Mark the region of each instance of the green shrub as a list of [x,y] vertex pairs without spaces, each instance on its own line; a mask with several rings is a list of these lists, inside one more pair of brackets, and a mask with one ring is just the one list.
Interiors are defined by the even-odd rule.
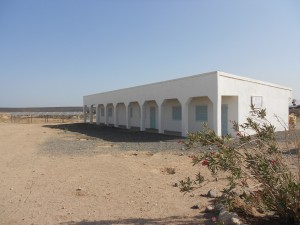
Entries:
[[[228,183],[227,187],[223,190],[223,194],[221,200],[229,209],[235,209],[234,201],[237,196],[234,194],[234,190],[241,190],[248,194],[238,198],[249,208],[255,209],[260,212],[272,211],[288,223],[293,224],[299,223],[300,219],[300,206],[299,157],[299,143],[296,137],[291,142],[290,137],[296,133],[287,130],[284,132],[286,138],[284,142],[279,142],[275,132],[275,128],[266,118],[266,109],[255,110],[251,105],[252,116],[248,117],[245,123],[241,124],[233,123],[233,128],[236,132],[236,138],[225,136],[220,137],[212,130],[205,126],[202,132],[189,133],[187,140],[182,143],[189,148],[199,144],[203,147],[198,156],[192,156],[193,164],[202,164],[202,166],[207,166],[213,175],[218,175],[219,172],[226,172]],[[181,191],[187,192],[198,186],[199,187],[204,180],[200,173],[195,179],[188,178],[180,182]],[[289,159],[283,152],[291,149],[292,142],[298,158],[298,171],[292,172],[287,163]],[[245,208],[243,208],[244,212],[251,213]]]

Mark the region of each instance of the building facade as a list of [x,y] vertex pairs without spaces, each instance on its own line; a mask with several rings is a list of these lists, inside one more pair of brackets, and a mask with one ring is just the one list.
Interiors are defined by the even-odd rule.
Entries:
[[256,108],[267,108],[267,119],[275,126],[277,131],[283,130],[282,124],[288,124],[288,108],[292,90],[289,88],[269,83],[225,73],[225,72],[217,71],[213,72],[166,81],[129,88],[108,92],[89,95],[83,97],[84,113],[84,122],[86,123],[88,109],[90,113],[90,123],[93,123],[93,108],[96,107],[96,124],[105,124],[111,126],[138,129],[142,131],[149,130],[153,130],[162,133],[172,133],[184,136],[189,132],[194,132],[202,130],[204,122],[219,135],[231,134],[236,135],[232,128],[232,120],[242,124],[250,114],[250,105],[254,104]]

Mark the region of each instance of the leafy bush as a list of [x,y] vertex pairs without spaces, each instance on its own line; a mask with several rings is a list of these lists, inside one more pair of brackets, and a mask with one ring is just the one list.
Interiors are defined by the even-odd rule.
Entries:
[[[284,143],[280,142],[276,136],[275,128],[266,118],[266,109],[255,110],[251,105],[252,112],[252,116],[248,117],[245,123],[241,124],[233,123],[233,128],[236,132],[236,139],[229,136],[219,136],[212,130],[205,126],[202,132],[189,133],[187,139],[183,143],[186,147],[191,148],[198,144],[202,146],[200,153],[196,156],[192,156],[193,164],[202,164],[202,166],[207,166],[213,175],[218,175],[219,172],[226,172],[228,183],[227,187],[223,190],[223,194],[221,200],[229,209],[235,209],[236,190],[240,190],[245,194],[237,197],[244,203],[243,211],[251,215],[250,208],[260,212],[265,212],[272,211],[290,224],[295,224],[300,222],[300,181],[299,164],[300,160],[299,151],[300,144],[294,137],[293,142],[289,139],[294,133],[286,129],[284,133],[286,138]],[[189,191],[198,186],[199,187],[204,180],[200,173],[194,179],[188,178],[180,182],[181,191],[185,192]],[[288,166],[288,161],[291,157],[282,154],[291,149],[291,142],[298,157],[298,171],[292,172]]]

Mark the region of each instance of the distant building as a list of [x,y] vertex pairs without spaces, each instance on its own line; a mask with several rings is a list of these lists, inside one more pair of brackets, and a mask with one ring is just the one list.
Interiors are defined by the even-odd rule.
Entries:
[[[85,96],[83,97],[84,113],[84,122],[86,122],[87,114],[87,107],[90,107],[89,112],[91,113],[94,106],[96,109],[96,124],[104,124],[117,127],[132,128],[140,129],[142,131],[149,129],[162,133],[167,133],[171,132],[184,136],[189,132],[202,130],[204,122],[219,135],[235,134],[232,128],[232,120],[241,123],[245,122],[246,117],[250,115],[250,105],[254,104],[256,108],[267,108],[267,119],[275,125],[277,131],[284,129],[279,122],[274,116],[275,113],[281,119],[283,123],[288,124],[289,105],[289,101],[291,97],[291,88],[281,86],[261,81],[238,76],[218,71],[145,85],[113,91]],[[93,123],[93,117],[90,115],[90,123]]]

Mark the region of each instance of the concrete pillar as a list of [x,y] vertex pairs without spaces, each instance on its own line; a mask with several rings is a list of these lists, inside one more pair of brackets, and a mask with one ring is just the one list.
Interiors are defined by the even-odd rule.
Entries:
[[129,109],[130,105],[131,104],[125,103],[123,104],[125,104],[126,112],[126,128],[129,129],[130,127],[130,115],[129,111],[130,107]]
[[118,123],[117,112],[117,104],[113,104],[113,116],[114,126],[117,127],[118,127]]
[[146,106],[144,105],[147,103],[143,102],[139,102],[140,106],[140,131],[145,131],[145,110]]
[[87,121],[87,114],[86,116],[87,112],[87,107],[88,106],[84,105],[83,110],[83,119],[84,121],[82,122],[86,123]]
[[209,97],[213,104],[213,129],[216,133],[216,134],[220,136],[222,135],[221,128],[221,96],[219,95],[213,97]]
[[90,124],[93,124],[93,105],[90,105]]
[[105,124],[108,125],[109,125],[108,116],[108,109],[107,104],[105,107],[104,105],[105,111]]
[[182,113],[182,122],[181,135],[185,137],[186,137],[189,131],[189,106],[190,100],[184,100],[180,101]]
[[163,120],[163,113],[164,101],[157,101],[158,109],[158,132],[160,133],[164,133]]
[[[106,108],[104,104],[103,105],[103,113],[105,114],[102,115],[103,119],[103,123],[106,124]],[[100,122],[101,124],[101,121]]]
[[100,125],[100,105],[98,104],[96,108],[96,124],[99,125]]

